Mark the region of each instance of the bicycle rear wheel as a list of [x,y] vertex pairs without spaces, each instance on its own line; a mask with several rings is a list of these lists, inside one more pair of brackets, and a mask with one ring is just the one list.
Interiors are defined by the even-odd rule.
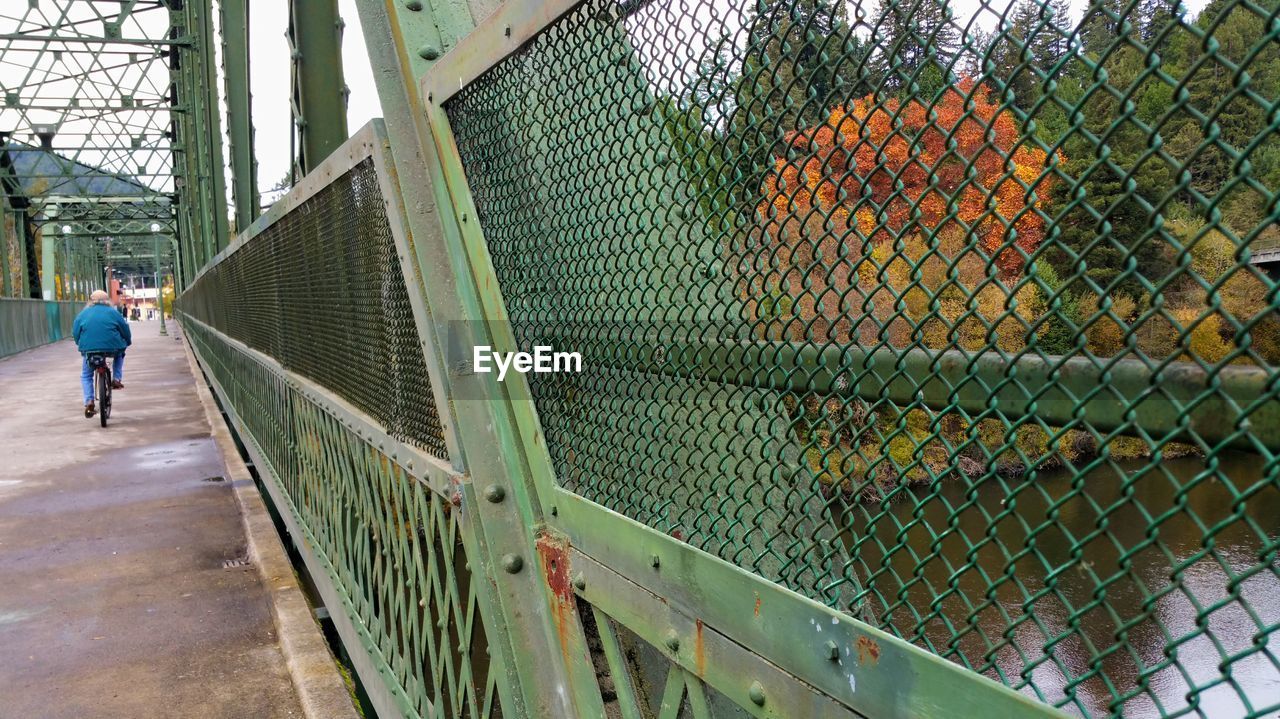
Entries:
[[96,374],[97,387],[99,398],[99,411],[100,425],[105,428],[110,414],[111,404],[111,389],[109,372],[104,370],[99,370]]

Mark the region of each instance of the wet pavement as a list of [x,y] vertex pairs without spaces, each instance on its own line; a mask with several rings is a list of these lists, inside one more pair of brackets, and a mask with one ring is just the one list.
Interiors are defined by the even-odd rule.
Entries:
[[277,642],[267,592],[254,566],[245,564],[246,542],[239,511],[207,423],[181,343],[158,335],[158,323],[133,323],[135,343],[127,355],[124,382],[107,429],[82,415],[76,348],[68,340],[0,360],[0,717],[290,717],[303,715]]

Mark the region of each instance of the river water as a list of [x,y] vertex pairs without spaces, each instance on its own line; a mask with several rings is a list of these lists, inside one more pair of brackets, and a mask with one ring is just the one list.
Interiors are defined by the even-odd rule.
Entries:
[[1270,708],[1266,716],[1280,716],[1280,642],[1269,633],[1280,626],[1280,576],[1276,556],[1280,525],[1280,486],[1265,480],[1262,460],[1256,455],[1232,453],[1211,462],[1195,458],[1105,466],[1082,473],[1059,470],[1020,480],[991,479],[972,485],[960,480],[916,491],[907,499],[890,505],[850,508],[858,572],[875,596],[870,608],[879,623],[915,642],[1075,713],[1090,717],[1155,717],[1189,710],[1186,715],[1228,719]]

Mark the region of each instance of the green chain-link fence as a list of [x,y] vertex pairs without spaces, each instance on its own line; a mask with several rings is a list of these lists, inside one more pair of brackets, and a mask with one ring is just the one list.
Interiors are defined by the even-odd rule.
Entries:
[[61,302],[27,299],[0,298],[0,358],[19,352],[70,337],[72,324],[76,315],[83,305],[75,302]]
[[367,126],[304,184],[294,189],[198,275],[176,303],[184,333],[252,458],[263,482],[310,571],[375,709],[404,716],[501,717],[500,674],[491,670],[488,639],[478,605],[484,582],[474,582],[459,503],[443,461],[448,456],[427,370],[399,252],[404,250],[393,230],[398,205],[388,202],[379,178],[389,177],[379,126]]
[[182,298],[183,311],[280,362],[282,366],[330,389],[385,427],[391,435],[447,460],[447,452],[406,289],[372,159],[365,159],[254,235],[250,241],[202,274]]
[[1095,2],[1082,10],[1064,1],[950,5],[944,0],[888,0],[880,6],[808,0],[587,2],[444,102],[518,344],[583,352],[584,373],[528,376],[559,483],[592,500],[1078,715],[1268,717],[1280,708],[1280,666],[1273,638],[1280,618],[1276,536],[1280,536],[1280,317],[1276,283],[1252,251],[1275,242],[1280,211],[1280,3],[1218,0],[1196,9],[1150,0]]

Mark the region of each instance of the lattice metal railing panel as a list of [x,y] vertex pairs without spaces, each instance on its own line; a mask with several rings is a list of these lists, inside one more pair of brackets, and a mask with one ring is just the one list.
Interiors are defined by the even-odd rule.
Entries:
[[419,335],[372,157],[359,162],[286,213],[252,231],[248,239],[198,277],[181,299],[181,308],[203,322],[281,362],[283,366],[322,385],[366,413],[390,433],[447,460],[448,454]]
[[1062,1],[949,8],[945,0],[846,5],[814,0],[764,0],[732,7],[682,0],[629,3],[586,1],[444,102],[518,345],[582,352],[583,373],[527,375],[559,483],[572,491],[1081,716],[1266,716],[1280,708],[1280,660],[1276,655],[1280,479],[1280,301],[1263,253],[1278,232],[1280,57],[1275,2],[1215,1],[1193,16],[1168,3],[1098,0],[1081,15]]
[[490,671],[489,647],[461,533],[461,512],[449,500],[406,471],[392,450],[379,448],[330,407],[313,399],[283,371],[201,322],[188,318],[183,324],[187,336],[224,403],[230,407],[246,441],[268,466],[258,466],[265,482],[276,483],[272,495],[305,531],[305,543],[322,558],[324,573],[340,595],[343,606],[330,609],[345,612],[358,628],[361,650],[367,653],[408,717],[502,717],[497,684],[499,674]]

